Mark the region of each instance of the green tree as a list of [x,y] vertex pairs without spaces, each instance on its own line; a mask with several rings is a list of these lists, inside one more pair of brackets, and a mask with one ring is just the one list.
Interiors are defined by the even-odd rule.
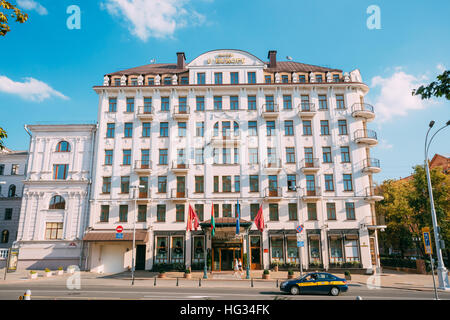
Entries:
[[28,14],[25,13],[18,8],[17,9],[17,5],[11,3],[11,1],[0,0],[0,36],[5,36],[10,30],[8,19],[8,16],[15,19],[16,22],[23,23],[28,20]]
[[417,89],[412,91],[412,95],[420,95],[422,99],[428,99],[432,97],[440,97],[445,96],[446,100],[450,100],[450,71],[446,70],[442,74],[437,76],[437,81],[433,81],[433,82],[426,86],[421,86]]
[[5,148],[3,140],[5,138],[7,138],[7,134],[5,130],[0,127],[0,150],[3,150]]

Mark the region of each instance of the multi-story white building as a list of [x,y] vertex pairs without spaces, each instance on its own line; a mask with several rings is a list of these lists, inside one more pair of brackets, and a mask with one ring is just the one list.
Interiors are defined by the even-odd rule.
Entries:
[[19,248],[19,268],[25,268],[36,269],[64,267],[71,265],[79,265],[81,257],[82,239],[87,224],[88,204],[93,156],[93,149],[96,125],[30,125],[25,127],[31,136],[28,164],[24,186],[22,205],[16,244]]
[[28,154],[26,151],[15,151],[8,149],[0,150],[0,248],[10,248],[15,240],[16,240],[19,220],[20,210],[22,200],[23,186],[23,181],[25,178],[26,166]]
[[[358,70],[350,72],[289,61],[276,61],[276,51],[269,51],[268,62],[242,50],[215,50],[204,53],[186,64],[184,53],[177,53],[177,63],[151,64],[105,75],[103,86],[93,87],[99,96],[98,127],[96,138],[89,222],[83,238],[86,244],[83,255],[84,267],[95,272],[119,272],[131,267],[133,227],[136,227],[136,269],[151,269],[155,264],[172,263],[201,268],[207,256],[214,271],[231,269],[233,258],[244,259],[249,252],[251,269],[268,268],[272,263],[299,264],[299,255],[305,268],[353,266],[370,271],[379,265],[374,201],[382,199],[374,194],[372,174],[380,171],[379,161],[372,158],[370,150],[377,142],[377,134],[366,126],[375,116],[373,107],[363,102],[368,90]],[[201,227],[196,231],[185,231],[190,204],[201,219]],[[261,205],[266,228],[260,233],[252,222]],[[296,228],[302,224],[304,246],[298,249]],[[235,233],[237,200],[240,206],[240,236]],[[211,210],[213,206],[215,217],[215,235],[211,234]],[[123,239],[116,239],[116,226],[124,227]],[[42,203],[47,204],[53,191],[48,189]],[[31,240],[40,233],[29,231],[26,239]],[[54,149],[40,149],[43,157]],[[90,163],[86,154],[85,164]],[[72,230],[71,237],[78,235]]]

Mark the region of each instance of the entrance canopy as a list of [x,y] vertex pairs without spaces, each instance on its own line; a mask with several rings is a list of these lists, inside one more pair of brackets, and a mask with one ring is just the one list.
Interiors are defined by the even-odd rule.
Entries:
[[[219,238],[224,239],[231,239],[236,237],[236,218],[228,217],[223,217],[221,218],[215,218],[215,233],[214,238],[219,239]],[[253,223],[242,219],[240,219],[240,234],[250,228]],[[211,220],[206,221],[201,223],[200,224],[204,232],[211,230]]]

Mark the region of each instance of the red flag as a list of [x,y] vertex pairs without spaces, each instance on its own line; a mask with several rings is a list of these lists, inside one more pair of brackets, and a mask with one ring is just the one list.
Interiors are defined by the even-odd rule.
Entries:
[[264,229],[264,221],[262,205],[261,205],[257,214],[254,221],[256,226],[258,229],[258,230],[262,232]]
[[189,206],[189,209],[187,221],[187,225],[186,229],[187,231],[191,231],[192,229],[192,221],[191,206]]
[[193,210],[190,204],[190,209],[191,209],[193,214],[194,224],[195,231],[197,231],[198,227],[200,226],[199,223],[199,219],[197,213],[196,214],[195,210]]
[[188,231],[192,230],[192,222],[194,222],[194,226],[196,232],[199,226],[199,222],[198,217],[196,213],[193,209],[191,205],[189,205],[188,225],[187,231],[188,229]]

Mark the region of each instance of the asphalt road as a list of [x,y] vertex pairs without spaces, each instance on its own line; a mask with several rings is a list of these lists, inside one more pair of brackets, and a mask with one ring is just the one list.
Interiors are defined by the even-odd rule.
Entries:
[[[0,300],[16,300],[29,288],[32,293],[32,300],[138,300],[256,300],[272,300],[277,299],[300,300],[327,300],[332,299],[355,300],[358,295],[364,300],[430,300],[434,299],[434,293],[430,291],[424,291],[382,288],[378,289],[369,289],[365,286],[351,285],[348,292],[335,297],[324,295],[302,295],[294,296],[280,292],[278,288],[226,288],[184,287],[166,287],[138,286],[134,287],[128,286],[85,285],[79,290],[68,290],[64,285],[35,283],[27,284],[8,284],[0,285]],[[450,292],[439,292],[440,300],[450,300]]]

